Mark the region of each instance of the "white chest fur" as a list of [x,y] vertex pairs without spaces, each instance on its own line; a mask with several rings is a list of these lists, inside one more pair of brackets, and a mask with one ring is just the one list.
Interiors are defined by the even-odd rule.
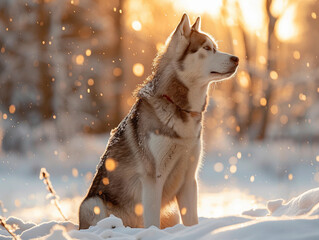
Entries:
[[[154,158],[156,167],[156,175],[159,181],[164,184],[167,178],[171,173],[176,165],[177,164],[181,164],[177,161],[187,161],[187,158],[184,157],[185,153],[187,150],[187,146],[183,145],[176,139],[161,135],[158,135],[151,132],[148,145],[150,150]],[[182,165],[187,166],[187,163],[181,163]]]
[[189,167],[195,163],[195,167],[193,171],[195,176],[200,150],[198,148],[200,140],[194,141],[177,139],[151,133],[149,139],[148,146],[150,151],[154,158],[156,167],[156,181],[163,190],[163,202],[171,200],[175,195],[178,191],[182,185],[187,172]]
[[193,154],[189,151],[194,147],[194,143],[201,140],[194,141],[194,139],[175,139],[167,136],[151,133],[149,138],[148,147],[154,158],[156,167],[156,175],[161,176],[163,180],[168,176],[178,161],[182,160],[187,161],[183,164],[186,165],[188,164],[186,163],[189,159],[188,155]]
[[177,146],[175,142],[172,138],[166,136],[154,134],[155,133],[151,133],[149,139],[149,143],[148,141],[149,148],[155,160],[156,166],[157,171],[161,171],[160,169],[164,167],[163,164],[165,165],[165,162],[170,161],[174,161],[174,158],[176,158],[176,150]]

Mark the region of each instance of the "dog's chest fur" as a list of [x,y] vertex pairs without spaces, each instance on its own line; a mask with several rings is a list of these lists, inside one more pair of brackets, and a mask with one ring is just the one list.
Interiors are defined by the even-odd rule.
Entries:
[[166,178],[175,167],[176,164],[183,164],[187,170],[188,161],[185,157],[185,155],[189,155],[186,146],[181,145],[180,141],[173,139],[169,137],[152,133],[149,138],[148,145],[150,151],[155,161],[156,175],[157,178]]
[[[193,135],[193,137],[187,138],[176,138],[154,133],[149,134],[148,143],[148,148],[153,157],[155,163],[156,181],[163,181],[163,195],[162,199],[164,204],[172,199],[177,193],[184,181],[189,167],[194,161],[198,161],[198,156],[201,140],[198,132],[194,132],[194,127],[190,125],[200,125],[197,120],[193,119],[186,123],[179,122],[179,119],[175,119],[175,126],[173,123],[173,129],[179,134]],[[199,131],[199,127],[197,127],[198,131]]]

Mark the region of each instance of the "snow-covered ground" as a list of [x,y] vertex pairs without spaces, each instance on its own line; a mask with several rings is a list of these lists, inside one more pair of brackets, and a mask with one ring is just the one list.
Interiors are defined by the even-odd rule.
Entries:
[[[7,223],[15,223],[21,228],[15,231],[23,239],[40,238],[47,239],[104,239],[108,237],[119,239],[255,239],[319,239],[319,192],[318,188],[319,176],[319,146],[314,144],[303,144],[286,141],[258,142],[240,145],[224,139],[216,142],[207,142],[205,158],[200,174],[200,189],[199,210],[200,222],[197,226],[187,227],[180,225],[164,230],[160,230],[153,227],[146,229],[133,229],[123,227],[120,219],[111,217],[100,222],[97,226],[85,231],[76,231],[78,205],[88,188],[100,156],[103,152],[107,141],[107,135],[95,136],[79,135],[63,143],[52,141],[30,150],[26,155],[21,155],[0,152],[0,199],[7,211],[0,208],[0,215],[7,217]],[[39,172],[42,167],[46,168],[51,175],[51,181],[60,199],[61,208],[70,221],[63,224],[59,222],[63,220],[56,209],[46,197],[47,193],[46,187],[39,179]],[[288,201],[297,195],[301,195],[287,204],[282,200],[272,201],[267,200],[282,198]],[[7,233],[1,229],[0,239],[6,239]],[[313,190],[300,196],[309,189]],[[117,226],[114,229],[107,226]]]
[[[51,239],[49,240],[88,239],[96,240],[105,239],[148,239],[152,240],[161,239],[181,239],[185,240],[202,239],[223,239],[221,240],[234,239],[296,239],[319,239],[319,187],[308,191],[285,204],[280,200],[269,201],[267,205],[267,209],[258,209],[247,211],[241,216],[228,216],[216,218],[201,218],[198,225],[190,227],[186,227],[180,224],[173,227],[161,230],[153,226],[146,229],[141,229],[126,227],[123,226],[122,220],[112,215],[108,218],[101,220],[97,225],[85,230],[77,230],[77,226],[70,222],[60,222],[54,221],[43,223],[37,225],[33,223],[26,223],[17,218],[11,217],[7,220],[7,224],[15,224],[19,227],[16,232],[22,240],[27,239]],[[10,239],[9,235],[5,230],[0,228],[0,240]]]

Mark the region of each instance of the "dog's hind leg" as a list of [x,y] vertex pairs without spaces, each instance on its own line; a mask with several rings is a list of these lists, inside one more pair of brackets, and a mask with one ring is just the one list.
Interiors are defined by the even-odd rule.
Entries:
[[160,224],[160,228],[163,229],[168,227],[172,227],[180,223],[180,217],[178,208],[177,203],[174,203],[169,206],[161,210],[161,216],[160,220],[161,220]]
[[184,225],[187,226],[198,224],[197,205],[197,181],[196,179],[186,178],[186,179],[180,191],[177,195],[177,199],[179,207],[181,213],[181,217]]
[[102,199],[98,197],[93,197],[86,199],[81,203],[79,213],[79,229],[86,229],[97,224],[97,222],[107,217],[107,210]]

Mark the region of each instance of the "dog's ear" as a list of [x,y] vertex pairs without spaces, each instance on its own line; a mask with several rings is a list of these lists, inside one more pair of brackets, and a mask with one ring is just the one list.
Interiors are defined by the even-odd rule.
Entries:
[[200,31],[201,25],[201,18],[199,17],[198,16],[195,22],[192,26],[192,30]]
[[191,30],[190,25],[190,23],[188,15],[185,13],[184,13],[180,22],[177,27],[175,31],[175,35],[177,33],[181,35],[186,37],[187,39],[190,35]]

